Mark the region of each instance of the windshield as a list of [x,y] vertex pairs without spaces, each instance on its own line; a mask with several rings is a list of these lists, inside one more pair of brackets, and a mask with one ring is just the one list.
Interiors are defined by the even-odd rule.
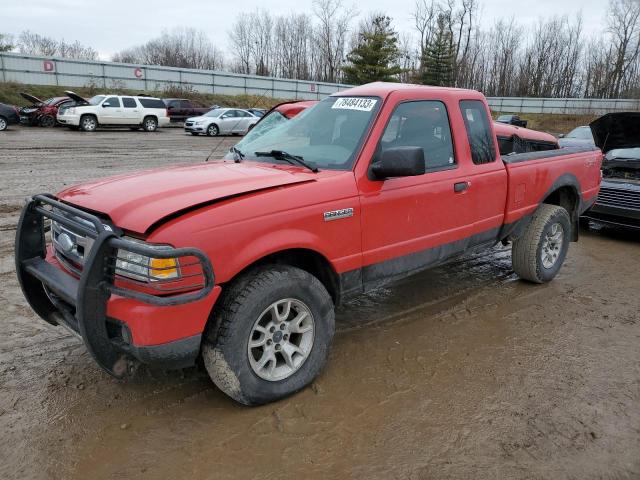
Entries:
[[219,117],[225,111],[222,109],[214,109],[204,114],[204,116],[211,117]]
[[502,122],[508,122],[510,121],[512,117],[509,115],[502,115],[497,118],[497,121]]
[[[289,121],[281,122],[263,134],[244,139],[236,146],[245,156],[246,160],[273,162],[273,157],[257,157],[255,152],[268,152],[274,150],[284,151],[292,155],[299,156],[311,165],[320,169],[350,170],[363,137],[380,106],[380,99],[373,97],[329,97],[313,107],[308,109]],[[224,158],[233,159],[235,154],[231,152]]]
[[568,138],[587,139],[592,139],[592,135],[591,131],[589,127],[578,127],[571,131],[567,136]]
[[614,149],[606,153],[606,160],[610,160],[618,158],[631,159],[635,159],[640,160],[640,148],[630,148],[626,149]]
[[94,105],[92,106],[99,105],[105,98],[105,96],[103,95],[98,95],[93,97],[88,101],[89,105]]
[[258,123],[244,137],[235,147],[241,150],[244,148],[243,145],[247,145],[252,142],[253,142],[278,125],[287,121],[288,119],[278,111],[274,110],[266,116]]

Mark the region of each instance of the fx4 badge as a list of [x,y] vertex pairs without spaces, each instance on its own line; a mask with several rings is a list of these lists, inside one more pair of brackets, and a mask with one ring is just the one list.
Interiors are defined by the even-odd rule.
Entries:
[[343,218],[352,217],[354,213],[354,208],[346,208],[344,209],[324,212],[324,221],[330,221],[335,220]]

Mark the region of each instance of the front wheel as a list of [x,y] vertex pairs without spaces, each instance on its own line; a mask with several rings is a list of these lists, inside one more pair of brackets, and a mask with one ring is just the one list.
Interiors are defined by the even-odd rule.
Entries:
[[213,124],[207,128],[207,135],[210,136],[217,136],[219,133],[219,129],[217,125]]
[[56,119],[51,115],[43,115],[39,120],[39,125],[42,127],[48,128],[53,127],[56,125]]
[[225,393],[235,400],[246,405],[258,405],[274,401],[295,393],[309,384],[320,372],[326,363],[335,326],[333,301],[320,280],[303,270],[289,266],[271,265],[249,273],[232,284],[221,299],[208,328],[202,348],[205,367],[214,383]]
[[512,262],[513,268],[520,278],[537,283],[545,283],[553,279],[557,274],[565,259],[571,239],[572,226],[569,214],[564,208],[554,205],[542,204],[534,214],[531,222],[522,235],[514,241],[512,248]]
[[143,122],[143,129],[147,132],[153,132],[157,130],[158,122],[154,117],[146,117]]
[[85,132],[91,132],[97,130],[98,123],[96,117],[92,115],[83,115],[80,120],[80,129]]

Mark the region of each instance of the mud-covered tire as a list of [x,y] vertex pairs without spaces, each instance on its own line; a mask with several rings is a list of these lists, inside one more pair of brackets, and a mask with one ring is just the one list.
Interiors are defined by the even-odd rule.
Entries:
[[83,115],[80,119],[79,126],[80,130],[84,132],[92,132],[96,130],[98,126],[97,118],[93,115]]
[[[304,270],[284,265],[268,265],[252,271],[239,278],[227,287],[209,322],[202,347],[202,355],[205,366],[211,378],[218,388],[238,402],[247,405],[260,405],[286,397],[302,389],[314,380],[326,363],[335,327],[334,306],[330,295],[319,280]],[[295,299],[307,306],[312,316],[313,328],[313,338],[309,353],[299,367],[287,377],[280,380],[267,380],[258,375],[250,359],[249,342],[252,338],[256,323],[272,305],[283,299]]]
[[[513,242],[512,249],[512,265],[515,272],[521,278],[536,283],[545,283],[551,281],[557,274],[565,259],[572,236],[572,224],[569,214],[564,208],[553,205],[543,204],[536,211],[531,222],[520,237]],[[558,232],[561,227],[561,245],[551,249],[553,260],[547,255],[549,240],[558,233],[552,236],[552,232]]]

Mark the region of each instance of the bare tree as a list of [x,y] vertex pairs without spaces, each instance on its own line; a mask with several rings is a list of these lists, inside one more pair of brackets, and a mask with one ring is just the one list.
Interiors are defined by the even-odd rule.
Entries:
[[143,45],[122,51],[113,56],[111,60],[128,63],[136,63],[198,69],[223,69],[224,60],[222,51],[213,45],[205,33],[191,28],[177,28],[169,32],[164,32],[160,37],[151,40]]
[[92,48],[81,44],[77,41],[68,44],[64,39],[59,41],[27,30],[22,32],[18,37],[17,48],[20,53],[45,56],[56,56],[66,58],[86,59],[93,60],[98,58],[98,53]]
[[356,14],[355,8],[345,8],[341,0],[314,0],[313,7],[314,13],[319,22],[316,32],[317,47],[320,53],[317,66],[317,79],[330,82],[337,82],[346,51],[346,43],[351,21]]

